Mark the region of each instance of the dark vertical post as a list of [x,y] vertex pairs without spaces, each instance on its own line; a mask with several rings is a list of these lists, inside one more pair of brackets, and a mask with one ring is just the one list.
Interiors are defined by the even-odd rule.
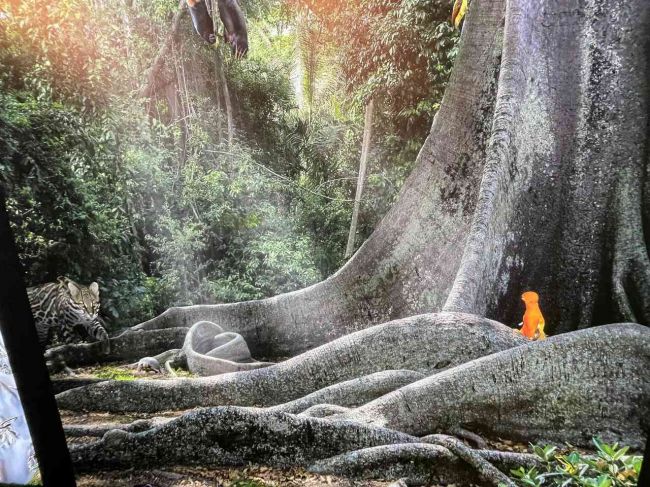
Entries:
[[14,241],[10,228],[5,203],[4,192],[0,186],[0,267],[2,275],[0,282],[0,327],[32,439],[44,487],[76,487],[72,465],[51,384],[40,344],[38,340]]
[[646,438],[646,443],[644,453],[642,466],[637,485],[639,487],[646,487],[650,486],[650,434],[649,432]]

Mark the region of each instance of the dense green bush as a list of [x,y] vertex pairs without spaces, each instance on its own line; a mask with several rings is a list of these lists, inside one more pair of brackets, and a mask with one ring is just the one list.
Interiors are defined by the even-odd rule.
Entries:
[[[53,102],[35,100],[30,94],[6,95],[0,94],[0,180],[7,193],[7,205],[22,261],[29,284],[53,281],[60,275],[66,275],[85,283],[97,280],[102,284],[102,303],[111,316],[119,317],[118,307],[128,315],[143,316],[136,301],[129,305],[120,302],[119,288],[131,282],[140,282],[144,277],[140,272],[128,215],[124,203],[124,178],[120,173],[116,145],[110,131],[110,122],[104,119],[101,124],[91,124],[75,109]],[[111,285],[107,285],[101,276],[111,276]]]
[[575,450],[559,453],[557,447],[550,445],[532,445],[533,452],[544,462],[544,467],[541,471],[535,468],[527,469],[521,467],[512,471],[512,477],[518,485],[529,487],[554,486],[609,487],[636,487],[642,464],[642,457],[628,454],[629,447],[620,447],[618,443],[608,444],[595,437],[593,441],[596,448],[596,455],[589,455]]
[[311,241],[296,231],[289,211],[283,208],[282,184],[272,178],[242,148],[226,153],[215,152],[209,164],[189,164],[183,169],[181,179],[180,202],[187,210],[184,215],[172,215],[170,208],[166,208],[158,221],[158,230],[148,238],[156,255],[156,266],[166,286],[177,289],[178,304],[254,299],[303,287],[317,280],[320,276],[316,270],[310,255]]

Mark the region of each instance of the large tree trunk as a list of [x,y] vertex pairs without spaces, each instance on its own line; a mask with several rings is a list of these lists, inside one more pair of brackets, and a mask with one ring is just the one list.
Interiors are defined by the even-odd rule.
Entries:
[[648,189],[649,15],[649,2],[591,0],[587,2],[546,1],[540,2],[511,1],[508,5],[493,122],[473,224],[467,237],[463,259],[444,309],[466,311],[516,323],[519,306],[516,296],[530,287],[539,291],[552,333],[620,320],[650,324],[650,264],[645,236],[650,228],[650,211]]
[[[126,332],[188,326],[205,319],[244,336],[254,356],[302,355],[269,368],[195,380],[108,382],[64,392],[58,396],[61,407],[143,411],[217,405],[276,406],[265,411],[224,407],[194,413],[139,435],[110,431],[100,442],[74,451],[79,468],[129,465],[135,460],[153,464],[201,461],[224,464],[260,461],[277,465],[302,464],[317,470],[392,477],[399,471],[422,481],[422,473],[408,466],[430,462],[447,481],[468,481],[467,464],[484,480],[503,482],[503,475],[493,468],[506,460],[496,454],[472,450],[436,433],[456,433],[466,428],[528,440],[570,441],[583,445],[591,434],[641,447],[650,398],[650,330],[637,325],[613,325],[561,334],[544,342],[528,343],[506,326],[475,316],[486,316],[511,325],[522,319],[521,292],[532,288],[539,292],[550,335],[622,320],[650,324],[650,265],[646,237],[650,231],[649,89],[650,3],[644,0],[475,0],[470,7],[454,72],[429,135],[395,206],[345,267],[325,281],[310,288],[261,301],[173,309]],[[439,313],[387,321],[442,309]]]

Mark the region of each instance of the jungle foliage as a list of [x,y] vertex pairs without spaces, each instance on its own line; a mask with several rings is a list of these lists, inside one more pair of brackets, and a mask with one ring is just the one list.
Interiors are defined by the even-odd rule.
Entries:
[[[287,1],[242,2],[247,12],[252,49],[246,61],[231,60],[227,50],[203,44],[186,17],[151,98],[138,96],[146,73],[168,34],[178,2],[167,0],[144,2],[58,0],[50,2],[0,0],[0,184],[5,188],[14,230],[29,285],[45,282],[64,274],[82,282],[99,281],[106,318],[116,327],[148,318],[173,305],[255,299],[304,287],[334,272],[343,262],[361,141],[364,101],[373,96],[381,104],[359,229],[361,243],[392,203],[426,135],[449,74],[458,38],[447,23],[449,4],[435,0],[359,1],[348,10],[327,1],[310,3]],[[224,85],[218,71],[222,65],[233,109],[234,139],[228,143]]]
[[569,449],[564,452],[559,452],[557,447],[552,445],[531,445],[533,453],[542,461],[543,468],[528,468],[520,467],[511,471],[511,477],[516,481],[516,485],[528,487],[557,486],[612,487],[632,487],[637,485],[643,461],[643,456],[628,454],[629,447],[621,446],[617,443],[609,444],[604,442],[599,438],[593,438],[596,455],[589,455],[574,449]]

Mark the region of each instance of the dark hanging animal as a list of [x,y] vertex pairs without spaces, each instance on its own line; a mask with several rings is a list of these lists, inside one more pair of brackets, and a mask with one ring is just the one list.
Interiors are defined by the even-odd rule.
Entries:
[[224,36],[225,42],[231,44],[232,50],[235,57],[240,58],[244,57],[248,51],[248,40],[246,22],[242,11],[236,0],[217,0],[220,17],[224,25]]
[[210,44],[214,44],[216,41],[216,37],[213,22],[204,0],[186,0],[195,30],[204,40]]
[[[217,0],[217,4],[221,20],[224,25],[224,38],[225,42],[231,45],[232,51],[236,58],[240,58],[244,57],[248,50],[248,39],[246,22],[242,11],[236,0]],[[205,0],[186,0],[188,5],[193,24],[198,34],[208,43],[213,44],[216,40],[214,25]]]

